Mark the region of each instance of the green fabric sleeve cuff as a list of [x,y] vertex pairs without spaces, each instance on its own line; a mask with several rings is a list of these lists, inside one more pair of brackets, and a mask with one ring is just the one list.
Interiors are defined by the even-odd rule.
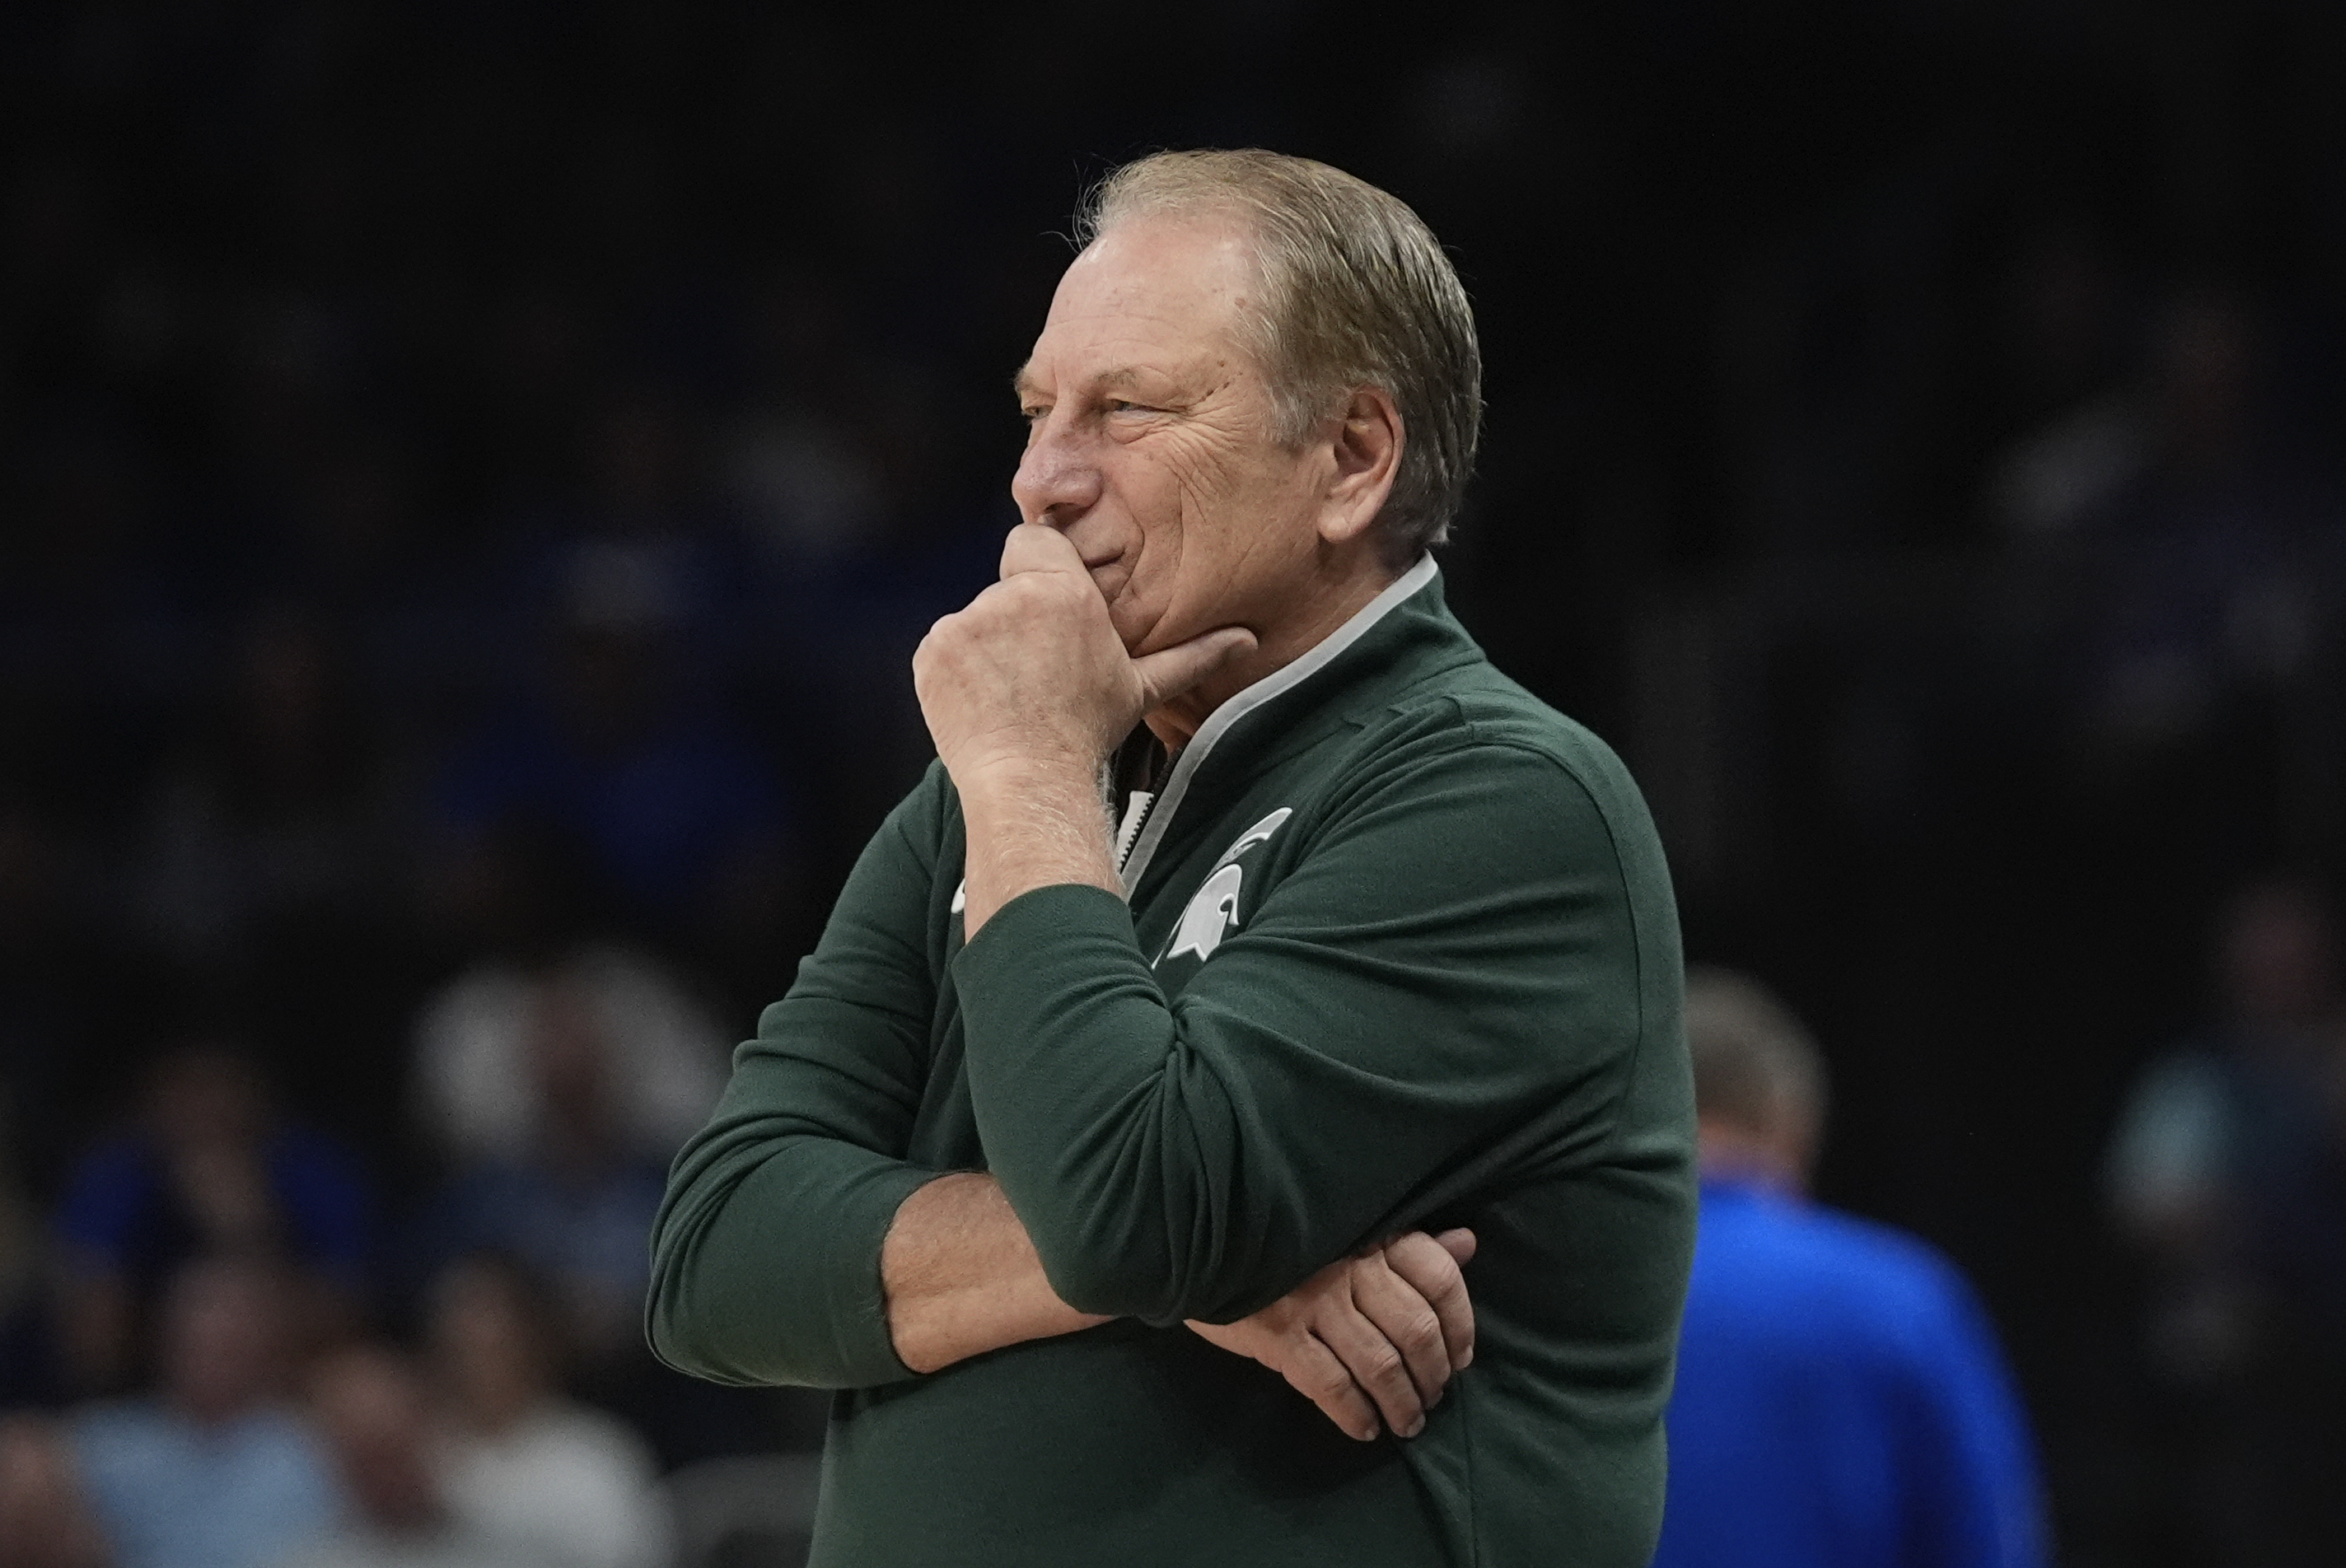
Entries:
[[1089,883],[1060,883],[1030,890],[1002,906],[953,959],[952,967],[965,1009],[973,995],[990,1004],[997,998],[1049,996],[1071,983],[1097,978],[1090,970],[1062,973],[1070,946],[1105,939],[1128,952],[1136,968],[1145,972],[1134,934],[1130,910],[1121,896]]
[[899,1209],[911,1195],[943,1173],[900,1166],[870,1173],[844,1196],[835,1226],[826,1227],[820,1274],[831,1297],[825,1320],[838,1326],[834,1354],[843,1373],[842,1386],[865,1387],[899,1380],[917,1375],[898,1358],[890,1331],[881,1260],[883,1244]]
[[[897,1357],[890,1333],[881,1268],[882,1248],[898,1209],[913,1192],[943,1174],[842,1147],[827,1179],[799,1159],[769,1159],[743,1178],[726,1204],[723,1218],[664,1270],[672,1288],[656,1292],[652,1304],[653,1341],[664,1359],[690,1374],[729,1383],[858,1388],[898,1381],[916,1375]],[[823,1193],[821,1217],[810,1221],[805,1200],[817,1189]]]

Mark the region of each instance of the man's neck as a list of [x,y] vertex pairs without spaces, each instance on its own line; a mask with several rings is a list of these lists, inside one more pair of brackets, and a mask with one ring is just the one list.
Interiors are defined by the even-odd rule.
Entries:
[[1357,570],[1309,598],[1296,612],[1274,626],[1255,627],[1258,642],[1252,652],[1234,659],[1174,702],[1146,716],[1147,725],[1169,752],[1178,752],[1222,703],[1304,656],[1349,622],[1403,575],[1377,563],[1365,570]]
[[1806,1161],[1782,1140],[1719,1119],[1706,1117],[1700,1121],[1698,1138],[1698,1167],[1703,1180],[1734,1186],[1758,1186],[1790,1197],[1806,1196]]

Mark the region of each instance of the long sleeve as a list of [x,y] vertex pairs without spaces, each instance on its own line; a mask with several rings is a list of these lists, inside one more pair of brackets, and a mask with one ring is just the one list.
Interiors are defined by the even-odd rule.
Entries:
[[709,1124],[679,1152],[655,1227],[647,1328],[654,1348],[673,1367],[719,1382],[864,1387],[911,1377],[889,1339],[880,1274],[880,1248],[902,1201],[937,1174],[903,1158],[925,1078],[936,983],[924,942],[943,781],[937,771],[896,809],[859,860],[818,945],[786,997],[765,1010],[757,1036],[738,1049],[732,1077]]
[[1401,751],[1346,789],[1293,864],[1178,993],[1168,998],[1121,901],[1095,888],[1036,889],[1000,910],[953,963],[966,1026],[970,1095],[991,1166],[1033,1237],[1053,1286],[1071,1306],[1158,1322],[1243,1316],[1377,1232],[1422,1219],[1472,1163],[1533,1147],[1564,1162],[1600,1150],[1640,1035],[1643,963],[1628,877],[1605,810],[1579,778],[1545,752],[1452,731]]

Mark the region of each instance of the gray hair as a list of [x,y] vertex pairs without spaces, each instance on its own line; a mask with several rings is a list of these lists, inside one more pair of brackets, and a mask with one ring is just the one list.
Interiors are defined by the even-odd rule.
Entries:
[[1086,246],[1115,225],[1138,216],[1227,211],[1247,222],[1269,299],[1240,325],[1268,376],[1278,413],[1275,439],[1298,445],[1357,388],[1375,386],[1392,398],[1403,425],[1403,447],[1392,493],[1376,523],[1389,564],[1403,568],[1428,546],[1445,542],[1473,467],[1481,418],[1481,361],[1470,303],[1448,258],[1423,220],[1398,199],[1329,165],[1260,149],[1164,151],[1122,165],[1088,193],[1076,219],[1076,239]]
[[1684,1019],[1693,1065],[1698,1114],[1766,1137],[1794,1129],[1810,1137],[1821,1127],[1827,1108],[1828,1081],[1821,1054],[1809,1032],[1780,999],[1756,980],[1731,970],[1693,964],[1687,970]]

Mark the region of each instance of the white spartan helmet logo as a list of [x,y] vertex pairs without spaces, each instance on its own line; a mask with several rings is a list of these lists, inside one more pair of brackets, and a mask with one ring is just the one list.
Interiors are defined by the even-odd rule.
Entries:
[[1193,953],[1201,961],[1210,957],[1226,933],[1239,924],[1238,911],[1244,871],[1237,861],[1246,850],[1270,838],[1292,813],[1290,808],[1281,807],[1246,831],[1221,855],[1215,868],[1185,907],[1165,957]]
[[1239,924],[1237,910],[1243,881],[1242,867],[1228,863],[1212,873],[1185,907],[1167,955],[1170,957],[1193,952],[1201,961],[1212,955],[1226,931]]

